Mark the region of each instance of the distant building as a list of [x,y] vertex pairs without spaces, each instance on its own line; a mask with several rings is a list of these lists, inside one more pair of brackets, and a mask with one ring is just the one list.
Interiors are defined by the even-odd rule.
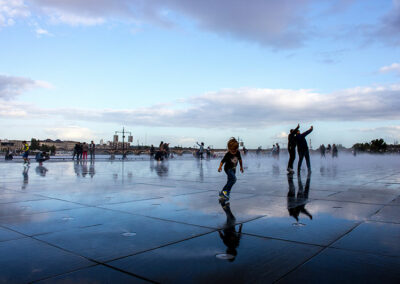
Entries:
[[[5,140],[0,140],[0,150],[3,152],[7,151],[8,149],[13,152],[21,150],[23,146],[22,140],[11,140],[3,139]],[[30,145],[30,141],[27,141],[28,145]]]
[[55,146],[58,152],[59,151],[72,151],[78,142],[74,141],[62,141],[58,139],[56,140],[47,139],[45,140],[39,141],[40,145],[45,145],[50,147]]

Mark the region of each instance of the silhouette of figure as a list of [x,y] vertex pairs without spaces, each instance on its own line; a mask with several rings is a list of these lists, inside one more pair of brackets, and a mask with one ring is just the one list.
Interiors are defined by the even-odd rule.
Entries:
[[243,224],[238,225],[240,230],[236,231],[235,218],[231,211],[230,207],[230,203],[223,200],[220,202],[221,206],[225,213],[227,218],[226,224],[223,230],[218,231],[219,235],[226,247],[226,253],[228,257],[226,259],[233,263],[237,255],[237,248],[239,247],[242,229]]
[[338,157],[338,150],[336,145],[334,144],[333,143],[332,150],[332,158]]
[[95,174],[95,164],[93,160],[90,162],[89,173],[90,177],[93,178]]
[[24,167],[22,175],[23,175],[23,183],[21,187],[21,189],[26,189],[27,186],[29,181],[29,175],[28,175],[30,167],[28,166],[26,167]]
[[313,126],[311,126],[310,129],[302,133],[298,130],[296,135],[297,149],[299,157],[298,166],[298,175],[300,172],[303,159],[304,158],[305,158],[307,166],[309,172],[311,171],[311,167],[308,144],[305,138],[305,137],[313,131]]
[[288,145],[289,159],[288,163],[287,170],[289,173],[293,173],[293,164],[296,157],[296,148],[297,144],[296,139],[297,132],[300,126],[299,123],[295,129],[291,129],[289,134],[288,137]]
[[46,174],[48,170],[47,168],[40,164],[36,167],[35,172],[36,170],[36,172],[39,176],[43,176],[43,178]]
[[326,149],[324,145],[325,144],[322,144],[319,149],[320,149],[321,158],[324,157],[325,159],[325,155]]
[[311,173],[308,173],[305,188],[303,188],[302,180],[300,175],[298,175],[298,191],[296,197],[296,191],[295,186],[293,182],[293,175],[288,173],[287,177],[288,181],[289,189],[287,197],[287,207],[289,215],[296,219],[297,223],[299,221],[299,217],[300,213],[307,215],[312,220],[312,216],[305,207],[308,201],[308,196],[310,187],[311,177]]

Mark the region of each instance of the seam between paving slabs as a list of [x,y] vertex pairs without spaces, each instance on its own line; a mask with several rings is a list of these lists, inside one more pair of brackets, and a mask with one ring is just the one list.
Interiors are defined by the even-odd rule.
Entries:
[[331,242],[326,246],[325,246],[319,251],[302,262],[286,273],[276,280],[273,282],[276,283],[281,280],[288,275],[293,272],[306,263],[324,251],[328,248],[334,243],[340,239],[348,234],[356,228],[361,224],[365,222],[363,221],[357,224],[342,235],[337,238]]
[[127,271],[122,270],[117,268],[111,267],[108,265],[101,263],[96,263],[94,265],[77,269],[64,273],[58,274],[53,276],[47,277],[41,279],[35,280],[32,282],[30,283],[37,283],[48,279],[52,280],[51,279],[56,277],[65,275],[76,272],[86,269],[98,266],[104,266],[109,268],[131,276],[137,278],[147,281],[151,283],[158,283],[156,282],[151,280],[134,274]]
[[[333,244],[339,240],[347,235],[362,224],[366,222],[366,220],[363,220],[350,229],[342,235],[330,243],[317,253],[306,260],[282,276],[273,283],[275,283],[279,281],[302,266],[303,265],[324,251],[328,248],[333,248],[332,245]],[[377,212],[373,213],[366,218],[368,218],[374,215],[375,214],[385,206],[382,206],[382,208],[378,209]]]

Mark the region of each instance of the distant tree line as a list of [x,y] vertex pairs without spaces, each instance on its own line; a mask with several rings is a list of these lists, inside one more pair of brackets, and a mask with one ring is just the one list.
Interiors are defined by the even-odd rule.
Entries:
[[367,152],[382,153],[387,151],[388,146],[386,142],[381,138],[382,139],[377,139],[373,140],[369,143],[357,143],[353,145],[353,149],[354,149],[357,151],[363,152]]
[[30,150],[38,150],[47,152],[51,154],[55,154],[56,150],[56,148],[53,144],[53,146],[44,145],[40,145],[40,141],[37,139],[33,138],[31,139]]

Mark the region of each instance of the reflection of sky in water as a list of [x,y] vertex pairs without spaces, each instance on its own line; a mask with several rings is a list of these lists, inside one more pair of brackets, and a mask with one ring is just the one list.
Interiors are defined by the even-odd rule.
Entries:
[[[53,198],[73,198],[69,201],[88,203],[118,203],[160,197],[164,198],[152,202],[167,213],[172,210],[177,214],[187,208],[202,214],[218,214],[222,213],[215,197],[226,181],[226,174],[217,172],[219,159],[199,161],[185,157],[159,163],[147,160],[139,161],[122,161],[72,162],[44,162],[47,172],[43,175],[24,169],[21,163],[0,163],[0,187],[14,193],[37,194]],[[400,192],[400,174],[396,173],[400,165],[400,155],[361,155],[354,156],[340,153],[336,160],[329,156],[322,158],[317,154],[312,156],[312,172],[310,184],[310,195],[305,206],[316,220],[326,214],[349,220],[364,220],[367,213],[373,209],[374,205],[346,202],[326,201],[336,193],[355,188],[360,191],[367,190],[384,194],[395,194]],[[245,173],[237,172],[238,181],[233,187],[231,195],[231,207],[233,214],[289,218],[287,204],[288,182],[286,174],[287,156],[283,151],[279,160],[270,157],[250,155],[244,157]],[[21,208],[24,204],[15,205],[13,209],[21,214],[29,209],[36,210],[45,209],[47,202],[35,202],[34,208]],[[297,194],[298,188],[298,177],[294,174],[293,181]],[[302,176],[303,188],[306,182],[306,170]],[[33,161],[31,167],[38,167]],[[350,201],[345,198],[337,201]],[[320,195],[315,194],[319,190]]]

